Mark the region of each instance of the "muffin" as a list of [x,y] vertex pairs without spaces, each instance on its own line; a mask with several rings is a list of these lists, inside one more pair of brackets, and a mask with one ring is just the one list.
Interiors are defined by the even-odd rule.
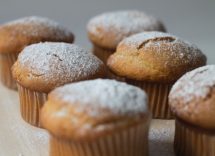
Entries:
[[46,18],[33,16],[31,17],[27,17],[23,18],[4,24],[0,26],[0,77],[3,84],[9,88],[13,89],[17,89],[15,81],[12,79],[11,68],[12,66],[15,62],[19,53],[22,51],[25,46],[35,43],[47,41],[54,42],[65,42],[72,43],[74,39],[74,37],[72,33],[57,23],[53,21]]
[[69,84],[56,89],[49,94],[47,101],[42,109],[41,116],[42,125],[51,133],[50,146],[50,156],[67,156],[69,155],[82,156],[148,156],[148,132],[150,119],[150,115],[147,106],[147,98],[145,92],[134,86],[128,85],[124,83],[113,80],[97,79]]
[[165,32],[166,30],[162,22],[155,18],[140,11],[134,10],[128,10],[124,11],[119,11],[104,13],[91,19],[88,24],[87,27],[88,34],[89,38],[93,44],[93,53],[97,56],[105,63],[110,55],[114,52],[119,42],[126,37],[127,37],[133,34],[145,31],[161,31]]
[[40,127],[40,110],[46,100],[48,93],[55,88],[64,84],[79,81],[98,78],[105,76],[105,67],[103,62],[89,52],[82,48],[78,46],[73,44],[52,42],[45,42],[41,43],[33,44],[24,48],[24,50],[20,53],[16,62],[12,67],[12,71],[13,77],[17,83],[20,100],[21,116],[22,114],[23,119],[32,125]]
[[166,33],[158,32],[143,32],[129,37],[120,42],[115,53],[110,56],[107,62],[107,65],[112,73],[109,73],[110,78],[114,78],[128,83],[139,87],[145,90],[149,97],[149,107],[152,113],[153,118],[166,119],[170,119],[173,117],[170,112],[168,104],[168,95],[172,85],[175,81],[185,73],[193,69],[206,64],[206,58],[204,54],[194,45],[182,40],[175,36]]
[[214,115],[215,111],[215,65],[208,65],[194,70],[186,74],[177,81],[172,88],[169,97],[169,103],[172,111],[176,117],[176,126],[174,144],[175,152],[177,156],[215,156],[215,119]]

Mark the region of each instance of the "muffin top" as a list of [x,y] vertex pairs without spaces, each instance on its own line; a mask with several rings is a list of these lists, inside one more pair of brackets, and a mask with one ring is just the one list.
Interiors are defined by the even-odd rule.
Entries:
[[111,134],[130,127],[140,123],[147,124],[149,119],[149,114],[147,106],[147,98],[145,92],[138,88],[124,83],[113,80],[97,79],[95,80],[84,81],[66,85],[58,88],[51,92],[48,96],[48,100],[45,104],[42,110],[41,119],[42,125],[54,135],[68,139],[79,140],[77,141],[89,140],[105,135]]
[[127,78],[136,80],[153,82],[166,83],[171,83],[175,81],[185,73],[193,69],[206,64],[206,56],[194,45],[182,40],[175,36],[171,35],[167,33],[157,32],[144,32],[142,33],[136,34],[129,37],[120,42],[115,53],[110,56],[107,62],[108,66],[112,72],[119,76],[127,77]]
[[110,12],[102,14],[91,19],[87,25],[88,35],[91,41],[95,44],[101,47],[103,47],[109,49],[115,49],[120,41],[126,37],[127,37],[133,34],[145,31],[166,31],[164,25],[157,19],[151,16],[147,15],[143,12],[134,10],[128,10],[126,11],[122,11]]
[[0,52],[3,53],[18,53],[26,46],[35,43],[47,41],[54,42],[65,42],[72,43],[74,39],[74,37],[72,33],[65,28],[54,21],[51,20],[46,18],[34,16],[30,16],[32,17],[27,17],[23,18],[4,24],[0,26]]
[[98,58],[87,51],[78,46],[73,44],[52,42],[45,42],[43,43],[39,43],[28,46],[19,54],[18,59],[12,68],[12,73],[15,80],[20,84],[25,87],[35,91],[46,92],[46,93],[55,88],[61,85],[72,82],[95,78],[104,77],[105,69],[104,64]]
[[183,76],[176,82],[171,90],[169,97],[169,102],[171,109],[176,116],[177,117],[191,124],[207,129],[211,129],[215,130],[215,120],[214,116],[215,112],[215,65],[206,65],[208,66],[201,67],[189,72]]

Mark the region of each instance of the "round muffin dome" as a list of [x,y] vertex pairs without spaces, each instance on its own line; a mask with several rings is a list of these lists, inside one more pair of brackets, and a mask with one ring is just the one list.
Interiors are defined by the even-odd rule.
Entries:
[[148,121],[149,117],[149,114],[147,106],[147,98],[145,93],[140,89],[122,82],[118,82],[114,80],[97,79],[95,80],[84,81],[66,85],[62,87],[57,88],[51,92],[48,96],[48,100],[45,104],[42,110],[42,115],[41,119],[43,126],[53,134],[57,136],[71,139],[76,140],[87,140],[101,136],[104,134],[106,135],[114,131],[115,132],[136,124]]
[[14,65],[13,64],[12,72],[14,79],[20,84],[25,87],[35,91],[49,92],[51,90],[63,84],[82,80],[91,79],[102,77],[104,77],[105,73],[105,68],[103,63],[98,58],[79,46],[73,44],[52,42],[47,42],[43,43],[39,43],[28,46],[20,53],[18,59]]
[[120,42],[115,53],[110,56],[107,62],[107,64],[111,71],[117,75],[125,77],[131,79],[143,81],[158,82],[171,83],[175,81],[185,73],[200,66],[206,65],[206,56],[194,45],[182,40],[175,36],[171,35],[167,33],[157,32],[144,32],[142,33],[136,34],[129,37]]
[[147,15],[143,12],[134,10],[128,10],[126,11],[120,11],[104,13],[91,19],[87,25],[88,35],[92,42],[99,46],[110,49],[115,49],[120,41],[126,37],[127,37],[133,34],[145,31],[166,31],[164,26],[160,21],[153,17],[149,15]]
[[65,42],[72,43],[74,39],[74,35],[72,33],[62,26],[58,24],[58,23],[47,18],[34,16],[33,16],[23,18],[4,24],[0,26],[0,52],[3,53],[17,53],[21,51],[24,47],[31,44],[45,41],[56,42]]
[[215,110],[215,65],[206,65],[208,66],[201,67],[187,73],[178,80],[174,85],[170,93],[169,98],[169,102],[171,109],[176,116],[177,117],[193,125],[199,126],[203,128],[210,129],[215,129],[215,120],[214,116]]

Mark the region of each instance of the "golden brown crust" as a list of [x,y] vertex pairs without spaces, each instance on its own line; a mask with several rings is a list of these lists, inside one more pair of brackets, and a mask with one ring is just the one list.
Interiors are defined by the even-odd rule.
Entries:
[[13,65],[12,70],[13,77],[16,81],[16,82],[25,87],[32,90],[37,91],[48,93],[53,89],[64,84],[78,81],[99,78],[105,77],[105,67],[101,60],[84,49],[78,46],[73,44],[53,42],[46,42],[44,43],[39,43],[28,46],[21,52],[15,64]]
[[35,43],[48,41],[53,42],[65,42],[72,43],[74,39],[74,35],[70,32],[61,26],[57,23],[48,19],[40,17],[36,17],[32,16],[33,17],[28,17],[16,20],[5,24],[0,26],[0,52],[3,53],[18,53],[26,46]]
[[145,32],[134,35],[123,40],[118,46],[116,52],[109,57],[107,64],[111,71],[117,75],[125,77],[136,80],[145,81],[164,83],[171,83],[175,81],[185,73],[193,69],[206,64],[206,58],[204,54],[197,48],[193,45],[186,42],[172,35],[166,33],[156,32]]
[[[62,87],[56,89],[49,94],[48,99],[44,106],[42,110],[41,119],[43,127],[45,128],[54,135],[62,138],[83,141],[94,139],[106,135],[111,134],[116,132],[141,123],[148,123],[149,119],[149,115],[148,110],[146,104],[146,99],[145,95],[143,91],[135,87],[131,86],[111,80],[93,80],[91,81],[87,81],[76,83]],[[112,101],[108,100],[112,97]]]
[[95,44],[101,47],[112,50],[116,50],[115,49],[120,41],[126,37],[130,36],[130,35],[145,31],[161,31],[165,32],[166,31],[165,27],[162,22],[155,18],[151,16],[147,15],[143,12],[134,10],[128,10],[126,11],[118,11],[114,12],[104,13],[91,19],[88,24],[87,27],[88,35],[90,40]]
[[206,65],[208,66],[201,67],[189,72],[180,78],[174,85],[171,90],[169,97],[169,102],[171,109],[176,116],[180,119],[193,125],[198,126],[202,128],[215,130],[215,120],[214,116],[215,110],[215,65]]

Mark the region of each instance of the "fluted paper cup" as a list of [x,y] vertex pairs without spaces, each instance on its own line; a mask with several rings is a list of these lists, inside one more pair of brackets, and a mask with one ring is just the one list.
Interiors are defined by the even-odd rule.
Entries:
[[50,156],[104,156],[147,156],[148,154],[148,130],[149,126],[146,122],[146,124],[142,124],[134,127],[132,127],[120,132],[116,132],[115,134],[110,135],[101,137],[96,140],[94,140],[87,142],[75,142],[69,140],[65,140],[61,138],[58,138],[52,135],[51,137],[50,144]]
[[41,127],[40,118],[40,113],[41,109],[47,98],[47,95],[48,94],[35,91],[30,90],[24,87],[19,84],[17,84],[18,88],[19,95],[20,101],[20,109],[22,118],[28,123],[32,125],[37,127]]
[[16,91],[17,87],[16,83],[12,76],[11,68],[13,64],[14,64],[17,59],[18,55],[17,53],[10,53],[12,54],[8,53],[10,54],[0,54],[0,76],[2,84],[9,88],[14,89],[15,89]]
[[152,114],[152,118],[159,119],[173,119],[174,117],[171,112],[169,107],[168,100],[168,96],[170,91],[173,84],[169,84],[157,83],[141,81],[133,80],[118,76],[109,70],[107,76],[109,77],[107,78],[114,79],[120,81],[125,82],[129,84],[133,85],[142,89],[147,93],[149,102],[149,108]]
[[176,120],[176,128],[175,133],[174,146],[175,152],[177,156],[215,156],[215,132],[210,132],[206,130],[200,129],[202,128],[195,127],[177,119]]

